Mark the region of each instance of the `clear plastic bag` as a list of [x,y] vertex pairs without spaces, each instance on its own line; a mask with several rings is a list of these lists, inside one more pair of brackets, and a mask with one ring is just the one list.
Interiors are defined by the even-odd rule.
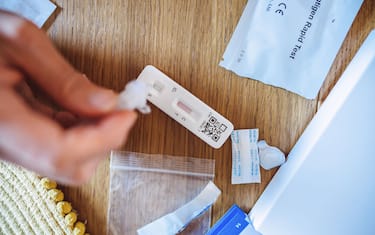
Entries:
[[[108,213],[107,234],[123,234],[130,235],[137,234],[137,230],[147,224],[175,210],[191,200],[201,192],[208,182],[213,180],[214,176],[214,160],[188,157],[179,157],[164,155],[156,155],[126,152],[115,152],[111,153],[110,174],[109,209]],[[208,231],[210,226],[211,210],[208,210],[187,226],[187,228],[179,234],[204,234]]]

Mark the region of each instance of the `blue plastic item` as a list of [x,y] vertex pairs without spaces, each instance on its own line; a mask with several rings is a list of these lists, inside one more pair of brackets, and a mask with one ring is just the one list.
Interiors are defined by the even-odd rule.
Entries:
[[250,224],[247,214],[242,211],[235,203],[224,215],[209,231],[206,235],[238,235]]

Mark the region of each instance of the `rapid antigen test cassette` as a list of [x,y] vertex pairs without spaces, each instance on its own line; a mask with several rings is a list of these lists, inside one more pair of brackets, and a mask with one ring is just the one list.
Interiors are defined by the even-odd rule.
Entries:
[[230,135],[233,130],[233,124],[217,112],[197,98],[184,88],[156,68],[150,65],[147,65],[138,77],[137,80],[146,83],[149,87],[149,93],[147,99],[153,104],[204,141],[211,146],[215,148],[220,148]]

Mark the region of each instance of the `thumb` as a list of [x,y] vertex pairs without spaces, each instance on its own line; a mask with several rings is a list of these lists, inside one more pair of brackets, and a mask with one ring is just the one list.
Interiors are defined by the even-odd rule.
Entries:
[[75,113],[92,116],[95,115],[99,115],[110,111],[115,109],[117,102],[118,95],[111,90],[100,87],[94,84],[83,74],[75,72],[71,75],[66,75],[70,78],[66,79],[62,79],[61,81],[62,89],[53,89],[53,86],[47,87],[50,91],[54,90],[53,95],[51,92],[50,95],[54,97],[57,102],[69,110]]

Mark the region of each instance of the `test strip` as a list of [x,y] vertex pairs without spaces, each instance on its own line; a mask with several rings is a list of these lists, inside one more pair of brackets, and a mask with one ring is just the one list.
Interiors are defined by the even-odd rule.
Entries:
[[147,100],[153,104],[193,133],[214,148],[220,148],[228,138],[233,130],[233,124],[228,120],[192,94],[173,80],[153,66],[147,65],[138,77],[137,80],[144,82],[150,87]]
[[194,219],[210,208],[217,199],[221,193],[220,189],[211,181],[209,182],[199,195],[197,195],[194,199],[182,206],[176,210],[148,224],[137,230],[138,235],[152,235],[157,234],[174,235],[180,232]]

